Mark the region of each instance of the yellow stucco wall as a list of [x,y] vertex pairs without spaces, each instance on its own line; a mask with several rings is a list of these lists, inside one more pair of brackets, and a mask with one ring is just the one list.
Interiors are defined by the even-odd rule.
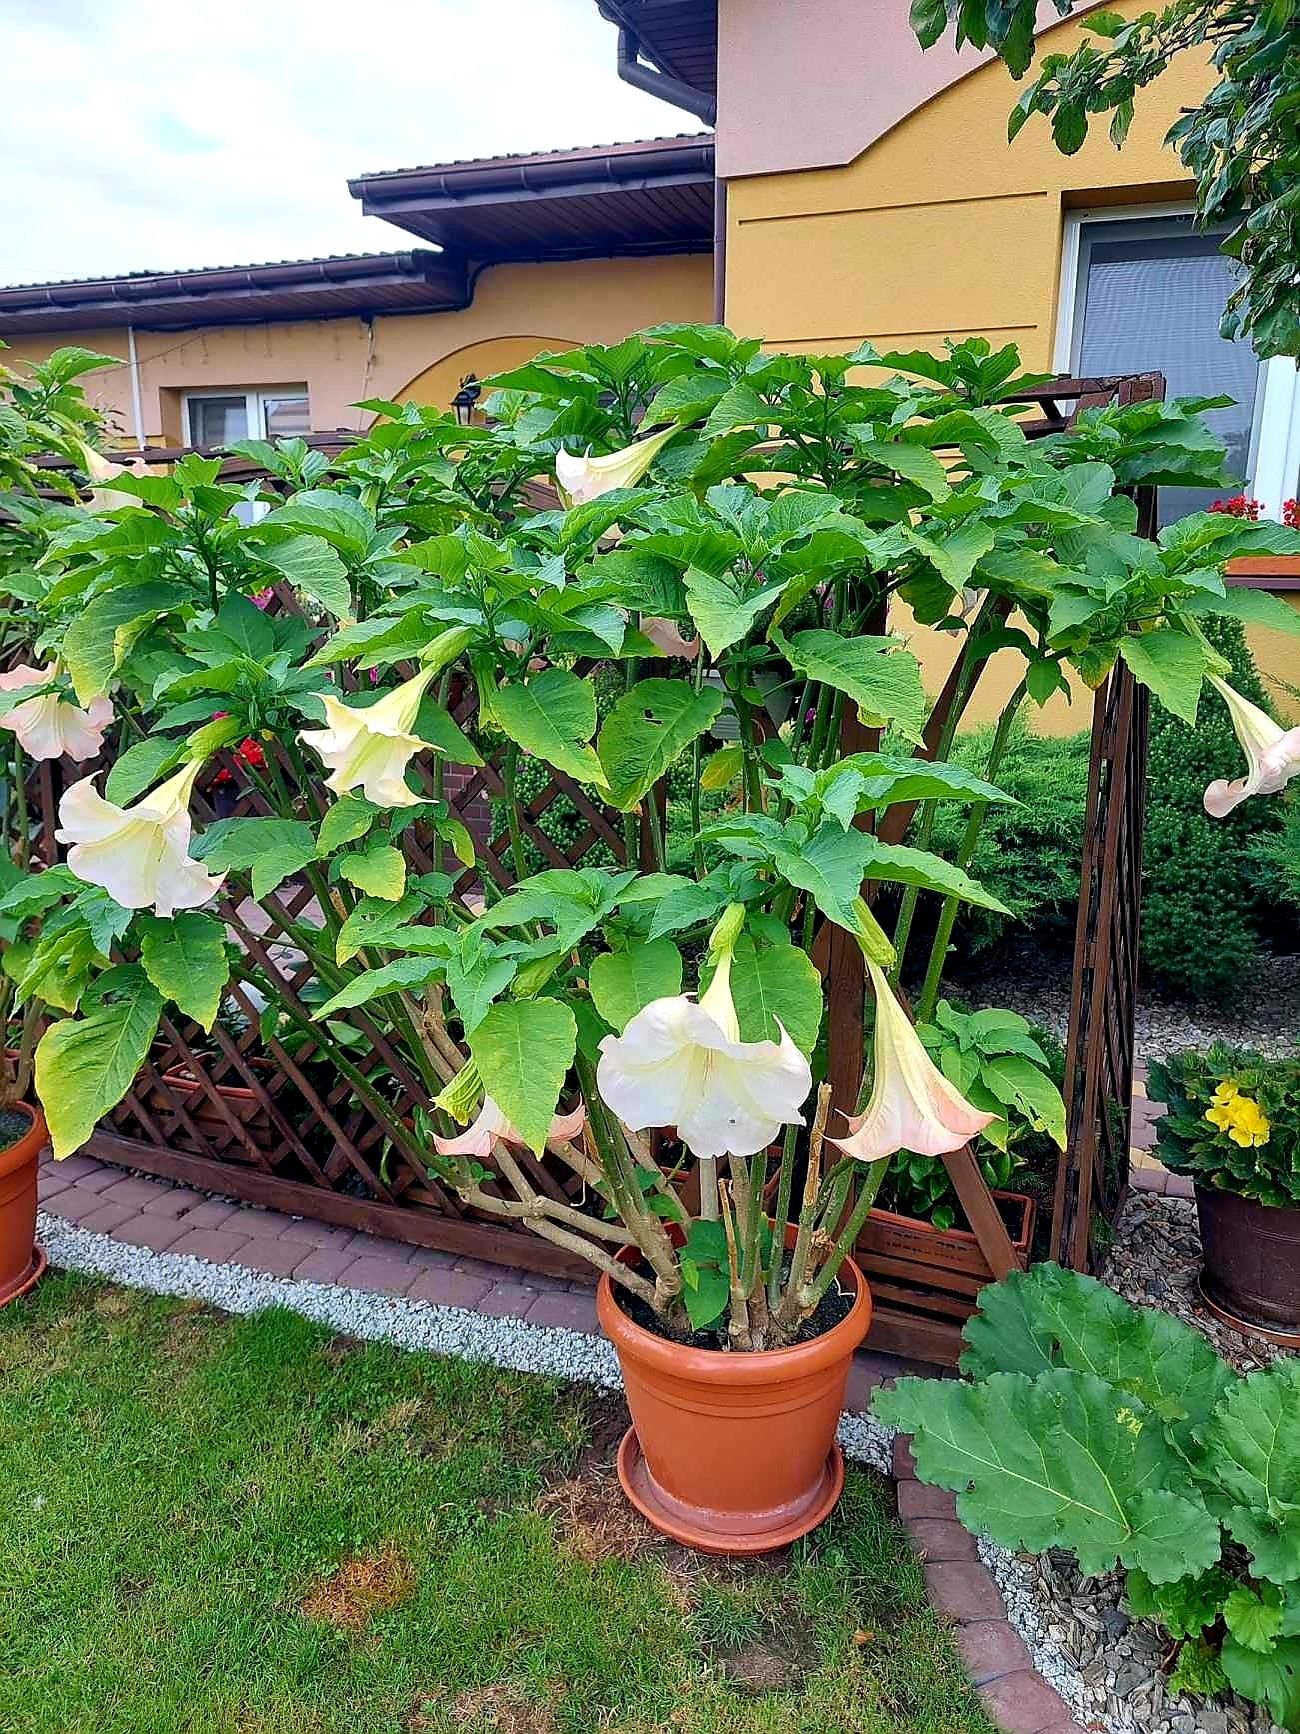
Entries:
[[[370,322],[352,318],[137,333],[145,437],[152,443],[181,441],[181,401],[185,390],[308,385],[312,426],[319,430],[362,427],[370,418],[352,407],[360,398],[411,398],[448,407],[461,377],[516,363],[545,349],[592,341],[613,343],[641,327],[664,321],[709,319],[712,306],[712,260],[703,254],[646,259],[599,259],[555,264],[498,266],[480,274],[471,306],[457,312],[381,316]],[[127,441],[135,434],[125,331],[85,330],[11,340],[5,363],[42,359],[58,346],[75,343],[118,358],[115,365],[83,377],[86,389]]]
[[[1101,125],[1074,158],[1059,154],[1042,119],[1031,120],[1013,144],[1005,130],[1017,89],[1000,63],[981,67],[935,97],[845,167],[734,179],[728,186],[727,318],[733,329],[760,334],[775,347],[805,350],[850,348],[867,339],[887,347],[940,349],[944,338],[985,335],[996,344],[1015,343],[1032,370],[1052,368],[1065,213],[1071,207],[1187,198],[1193,189],[1163,138],[1180,107],[1200,100],[1208,81],[1204,63],[1184,55],[1144,94],[1126,147],[1117,152]],[[952,659],[952,638],[919,628],[902,609],[894,626],[908,634],[925,667],[928,686],[937,689]],[[1018,675],[1018,659],[1010,651],[992,660],[969,713],[977,720],[995,715]],[[1059,697],[1035,715],[1035,726],[1058,734],[1089,726],[1091,699],[1081,687],[1072,704]],[[1266,671],[1295,673],[1296,656],[1281,634],[1256,634],[1256,647]],[[1040,38],[1042,52],[1068,49],[1081,33],[1067,23]],[[1142,6],[1129,0],[1116,9],[1135,14]]]

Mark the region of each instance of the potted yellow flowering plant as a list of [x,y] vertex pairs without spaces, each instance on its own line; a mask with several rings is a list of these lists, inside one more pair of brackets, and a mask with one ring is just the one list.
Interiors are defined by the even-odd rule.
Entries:
[[1207,1302],[1236,1326],[1300,1342],[1300,1059],[1271,1058],[1217,1044],[1207,1052],[1185,1051],[1152,1065],[1148,1093],[1168,1106],[1157,1127],[1159,1155],[1168,1169],[1194,1179],[1204,1258],[1202,1285]]
[[[1086,411],[1079,433],[1029,440],[1019,422],[1017,353],[970,341],[941,355],[784,356],[717,328],[686,326],[539,359],[494,382],[486,427],[411,406],[371,403],[378,424],[331,466],[292,441],[268,453],[278,484],[254,523],[216,458],[186,457],[168,476],[114,476],[114,498],[54,523],[28,588],[39,653],[78,707],[114,704],[105,766],[69,771],[59,809],[62,861],[0,895],[0,913],[41,917],[19,988],[59,1007],[35,1060],[56,1154],[76,1149],[131,1086],[165,1015],[213,1031],[232,978],[262,1005],[267,1054],[291,1076],[294,1040],[308,1038],[400,1164],[477,1216],[521,1225],[599,1272],[599,1313],[622,1358],[633,1423],[619,1464],[627,1493],[660,1527],[700,1547],[756,1552],[804,1534],[833,1507],[843,1471],[833,1436],[852,1354],[867,1328],[871,1301],[851,1254],[892,1157],[941,1158],[992,1126],[1002,1107],[1042,1116],[1042,1080],[1031,1051],[983,1057],[957,1040],[928,1053],[902,995],[908,938],[930,940],[917,1012],[934,1014],[955,900],[1001,906],[967,871],[1007,730],[979,776],[946,755],[984,663],[1010,649],[1023,668],[1007,714],[1067,688],[1066,668],[1099,685],[1119,659],[1185,718],[1219,662],[1196,626],[1198,612],[1239,607],[1217,574],[1224,560],[1293,533],[1199,514],[1158,545],[1140,539],[1129,487],[1152,478],[1218,482],[1223,454],[1184,403]],[[861,1100],[830,1099],[821,957],[830,937],[863,953],[870,1032]],[[622,859],[537,862],[522,772],[533,764],[596,811]],[[941,710],[931,710],[917,660],[889,612],[896,598],[951,637],[957,664]],[[447,801],[448,768],[479,768],[498,790],[505,831],[486,851]],[[205,798],[212,774],[247,740],[240,810],[212,820]],[[957,861],[927,848],[939,801],[971,809]],[[659,789],[669,770],[686,771],[685,854],[674,854]],[[595,663],[616,671],[615,696],[597,701]],[[934,923],[913,922],[921,895],[936,900]],[[358,1063],[357,1034],[384,1069]]]

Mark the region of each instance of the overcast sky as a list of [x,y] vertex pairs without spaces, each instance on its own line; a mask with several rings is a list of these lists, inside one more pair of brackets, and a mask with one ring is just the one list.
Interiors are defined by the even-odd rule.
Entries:
[[698,130],[693,117],[627,87],[615,75],[616,30],[598,16],[594,0],[0,0],[3,87],[0,91],[0,284],[398,248],[420,243],[361,210],[344,185],[348,175],[470,156],[588,144]]

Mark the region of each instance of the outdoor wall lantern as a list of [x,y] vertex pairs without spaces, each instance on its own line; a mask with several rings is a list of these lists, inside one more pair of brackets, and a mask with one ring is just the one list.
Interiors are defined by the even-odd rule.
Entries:
[[474,407],[481,394],[482,388],[476,376],[472,372],[462,379],[458,389],[452,400],[452,407],[460,426],[467,426],[471,424]]

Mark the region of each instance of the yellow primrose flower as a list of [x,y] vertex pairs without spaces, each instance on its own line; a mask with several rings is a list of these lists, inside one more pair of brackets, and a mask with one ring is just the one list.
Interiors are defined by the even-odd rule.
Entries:
[[1270,1122],[1257,1102],[1246,1098],[1239,1098],[1235,1105],[1238,1111],[1235,1123],[1228,1133],[1229,1138],[1241,1148],[1261,1146],[1267,1142],[1270,1134]]
[[1223,1106],[1230,1102],[1238,1096],[1240,1087],[1235,1080],[1228,1079],[1221,1082],[1216,1089],[1213,1096],[1213,1101],[1216,1106]]

